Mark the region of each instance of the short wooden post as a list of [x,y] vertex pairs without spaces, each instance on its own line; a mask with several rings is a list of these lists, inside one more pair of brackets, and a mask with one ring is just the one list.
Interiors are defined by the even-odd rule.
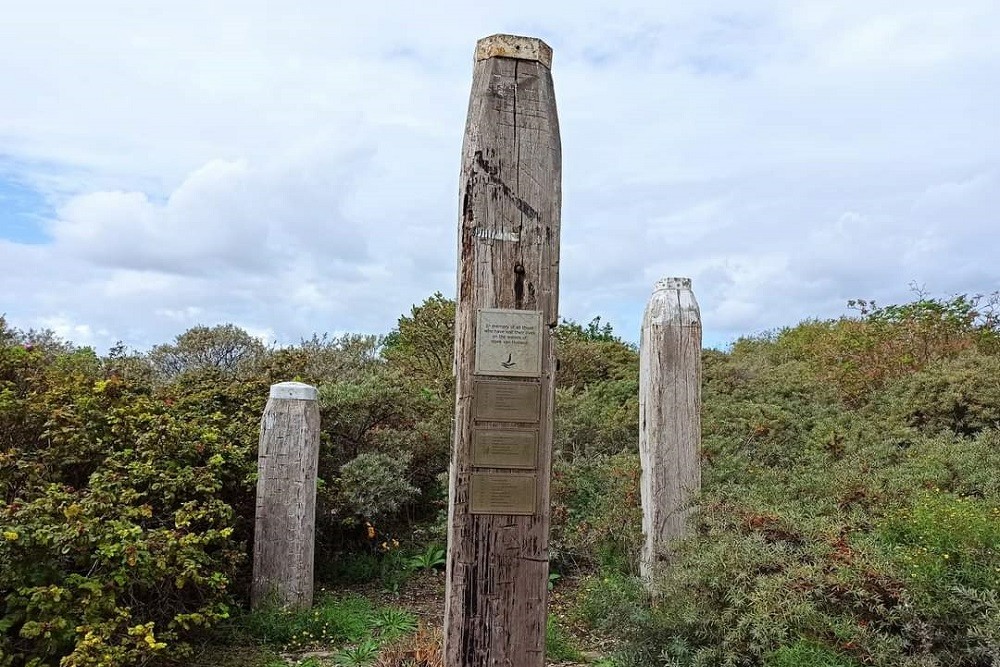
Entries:
[[555,364],[552,330],[557,325],[561,179],[561,147],[550,67],[552,51],[542,40],[497,34],[478,41],[463,151],[460,200],[459,255],[455,350],[456,402],[453,457],[450,472],[449,533],[445,619],[445,664],[451,667],[542,667],[544,661],[547,591],[550,478]]
[[307,608],[312,605],[313,589],[315,502],[318,460],[320,419],[316,388],[299,382],[287,382],[272,385],[261,423],[259,446],[253,573],[251,600],[253,607],[273,603],[284,607]]
[[690,278],[666,278],[657,282],[644,314],[640,344],[640,456],[642,469],[641,496],[645,541],[640,560],[641,575],[649,582],[669,542],[683,535],[693,496],[700,490],[701,478],[700,464],[701,350],[702,327],[699,308],[692,291]]

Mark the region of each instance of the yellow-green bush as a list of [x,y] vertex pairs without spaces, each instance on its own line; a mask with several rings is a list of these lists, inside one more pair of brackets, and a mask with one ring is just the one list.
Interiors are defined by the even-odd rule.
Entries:
[[9,339],[0,349],[0,478],[0,600],[0,665],[134,665],[167,653],[183,653],[186,638],[228,614],[232,578],[245,559],[243,546],[234,538],[234,512],[223,497],[245,493],[245,488],[223,488],[246,473],[233,473],[233,460],[244,460],[246,443],[228,440],[222,415],[178,408],[145,387],[119,377],[88,350],[57,349]]

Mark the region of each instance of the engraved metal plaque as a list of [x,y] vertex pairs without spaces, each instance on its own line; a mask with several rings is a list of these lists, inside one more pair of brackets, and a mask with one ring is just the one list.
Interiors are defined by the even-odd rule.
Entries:
[[533,474],[513,473],[501,474],[473,473],[471,477],[470,502],[470,513],[475,514],[496,514],[535,515],[537,476]]
[[492,421],[538,422],[540,418],[540,408],[541,388],[540,384],[532,383],[473,381],[473,415],[475,420]]
[[542,311],[491,309],[480,309],[477,313],[477,326],[474,373],[480,375],[523,377],[540,377],[542,368]]
[[497,429],[475,428],[472,433],[472,441],[471,462],[473,466],[524,469],[535,469],[537,465],[539,429]]

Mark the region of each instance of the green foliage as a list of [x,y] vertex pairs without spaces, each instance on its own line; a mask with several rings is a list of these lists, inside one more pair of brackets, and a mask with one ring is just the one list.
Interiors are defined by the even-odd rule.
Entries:
[[212,327],[196,326],[176,337],[175,343],[156,346],[148,355],[150,362],[160,377],[169,380],[185,373],[213,371],[224,377],[246,376],[252,372],[267,354],[267,348],[257,339],[235,325],[227,324]]
[[579,590],[574,612],[590,626],[614,636],[624,629],[631,633],[648,619],[649,615],[648,605],[649,597],[641,581],[637,576],[619,571],[612,568],[604,568],[597,574],[586,576]]
[[564,320],[555,330],[555,342],[558,362],[557,387],[564,389],[581,390],[594,383],[621,380],[638,380],[638,350],[634,345],[624,342],[614,334],[610,323],[601,324],[601,317],[596,317],[585,327],[571,321]]
[[379,357],[380,341],[377,336],[370,335],[346,334],[332,338],[328,334],[314,335],[309,339],[302,340],[297,348],[290,351],[297,357],[301,365],[296,370],[306,381],[317,383],[348,380],[357,381],[377,368],[380,363]]
[[332,595],[322,595],[315,601],[313,609],[284,609],[277,607],[265,607],[246,614],[235,621],[235,627],[264,644],[276,645],[291,650],[297,650],[320,643],[338,645],[359,642],[369,637],[373,630],[378,613],[372,603],[364,597],[353,595],[340,597]]
[[450,397],[455,388],[452,374],[454,341],[455,302],[437,292],[418,306],[412,308],[410,316],[401,316],[395,330],[385,337],[382,354],[391,367],[442,398]]
[[781,647],[767,658],[764,663],[764,667],[855,667],[858,663],[843,657],[830,649],[807,640],[799,640],[793,644]]
[[810,322],[781,332],[773,338],[776,348],[789,355],[807,362],[815,374],[837,388],[842,399],[850,405],[859,405],[888,383],[917,371],[938,360],[953,358],[965,350],[996,351],[1000,348],[1000,328],[993,309],[999,296],[995,294],[985,300],[979,296],[960,295],[947,299],[933,299],[918,291],[918,299],[910,303],[880,307],[871,301],[855,300],[848,303],[859,311],[860,317],[827,322]]
[[341,467],[339,480],[340,498],[344,508],[360,517],[376,520],[393,515],[403,505],[411,501],[418,491],[406,478],[412,455],[407,452],[398,452],[394,454],[378,452],[366,452],[359,455]]
[[428,545],[424,552],[411,557],[408,561],[408,566],[414,570],[421,570],[425,572],[429,572],[436,569],[443,568],[446,564],[446,554],[444,549],[436,545]]
[[903,378],[891,385],[883,411],[909,425],[930,433],[944,432],[962,436],[971,436],[987,428],[1000,426],[1000,385],[996,382],[1000,374],[1000,357],[984,355],[968,349],[952,358],[933,361],[919,371]]
[[0,482],[5,502],[0,508],[0,597],[5,601],[0,613],[0,651],[16,663],[68,665],[132,664],[166,653],[184,653],[185,639],[227,617],[230,601],[229,586],[245,561],[243,547],[234,539],[234,515],[224,489],[228,476],[227,459],[242,446],[228,439],[217,415],[186,411],[155,396],[147,387],[112,373],[88,350],[11,345],[0,348],[0,432],[7,436],[0,445]]
[[[332,382],[320,387],[321,426],[324,444],[320,461],[320,477],[329,481],[338,477],[343,466],[362,454],[372,453],[396,457],[400,451],[410,455],[405,478],[423,494],[437,487],[439,474],[446,469],[450,448],[450,415],[454,403],[421,388],[389,368],[377,367],[360,379]],[[338,508],[337,499],[329,499],[330,509]],[[391,517],[368,516],[372,520],[382,521]]]
[[417,630],[417,620],[412,614],[393,608],[388,608],[377,613],[373,620],[373,627],[383,641],[392,641]]
[[[906,572],[918,592],[923,591],[930,595],[954,587],[984,590],[1000,589],[1000,507],[975,497],[962,497],[935,489],[918,493],[912,500],[912,505],[897,511],[883,521],[877,533],[888,545],[901,572]],[[931,604],[937,603],[932,598],[927,601]]]
[[554,447],[557,456],[563,459],[573,461],[636,450],[638,441],[638,379],[612,380],[593,383],[579,390],[557,388]]
[[[996,655],[998,543],[996,512],[1000,498],[997,360],[989,343],[995,335],[995,320],[976,314],[971,301],[962,297],[944,301],[923,298],[908,306],[877,308],[861,303],[861,318],[805,323],[777,334],[740,340],[729,353],[709,352],[704,355],[703,491],[689,538],[673,545],[668,566],[655,579],[651,606],[641,595],[624,595],[620,576],[591,579],[579,607],[592,623],[627,639],[621,658],[628,665],[981,665]],[[585,495],[572,502],[587,514]]]
[[560,662],[570,661],[579,662],[583,657],[573,638],[564,628],[560,626],[556,618],[551,614],[547,616],[546,633],[546,658],[551,661]]
[[381,648],[381,644],[377,641],[373,639],[367,639],[353,646],[342,649],[334,656],[334,664],[339,666],[350,667],[362,667],[372,664],[377,657]]
[[[376,542],[374,539],[367,549],[362,551],[344,551],[335,558],[322,561],[322,568],[318,569],[317,577],[333,586],[354,586],[373,583],[379,583],[385,590],[398,591],[412,573],[406,553],[389,542]],[[386,543],[386,549],[381,548],[382,543]]]
[[558,461],[554,463],[551,491],[552,501],[551,513],[552,531],[550,543],[553,561],[558,565],[591,567],[598,564],[633,571],[637,568],[636,555],[642,542],[639,488],[640,464],[636,453],[624,453],[613,456],[601,456],[575,463]]
[[341,647],[333,657],[334,664],[353,665],[366,665],[371,663],[384,645],[417,631],[416,618],[410,613],[394,608],[377,608],[367,599],[358,595],[338,596],[323,594],[317,599],[313,608],[298,610],[267,607],[253,611],[235,619],[232,630],[237,637],[251,637],[254,641],[286,651],[301,651],[322,647]]
[[[589,571],[576,605],[578,618],[623,641],[616,665],[981,666],[1000,656],[1000,531],[1000,331],[993,297],[929,298],[921,293],[913,303],[883,307],[857,300],[857,317],[808,322],[703,354],[703,488],[688,538],[675,544],[650,593],[634,575],[641,534],[639,499],[637,351],[597,317],[586,326],[564,321],[555,332],[559,362],[550,544],[554,571]],[[326,581],[377,582],[394,591],[413,570],[439,568],[445,559],[440,544],[454,405],[452,363],[454,303],[437,293],[411,311],[385,339],[369,336],[315,337],[289,349],[271,350],[232,325],[193,329],[145,356],[117,347],[105,359],[44,332],[19,332],[0,319],[0,650],[0,665],[97,665],[192,661],[191,644],[221,623],[274,649],[296,650],[326,642],[343,648],[336,659],[365,665],[381,643],[412,630],[412,619],[356,599],[323,595],[309,612],[265,610],[223,621],[249,585],[247,550],[252,537],[258,422],[271,383],[295,378],[319,384],[322,419],[316,572]],[[550,656],[573,656],[569,638],[554,624],[548,629]],[[399,541],[431,546],[418,555],[399,547]]]

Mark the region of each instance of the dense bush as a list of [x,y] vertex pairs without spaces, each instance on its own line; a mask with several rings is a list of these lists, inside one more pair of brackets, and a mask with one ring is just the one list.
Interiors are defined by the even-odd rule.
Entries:
[[222,414],[183,410],[152,393],[151,389],[120,378],[88,350],[59,349],[9,337],[0,350],[0,481],[4,502],[0,509],[0,596],[5,601],[0,618],[0,654],[4,665],[122,665],[143,662],[160,653],[183,653],[185,637],[227,615],[230,601],[229,587],[244,559],[244,550],[234,537],[234,511],[225,499],[232,458],[241,459],[243,444],[227,439],[226,419]]
[[[688,539],[677,543],[649,590],[634,576],[640,543],[637,351],[597,318],[585,326],[565,321],[555,332],[559,364],[552,488],[552,567],[585,574],[575,612],[599,631],[623,640],[622,664],[649,665],[986,667],[1000,659],[1000,338],[991,299],[920,297],[911,304],[882,307],[858,300],[856,317],[817,321],[738,341],[728,350],[703,353],[703,488]],[[316,569],[355,582],[376,579],[396,589],[412,551],[441,538],[454,402],[451,362],[454,303],[437,294],[412,309],[387,336],[316,337],[284,349],[268,348],[234,326],[198,327],[145,355],[116,347],[104,358],[43,333],[0,328],[0,666],[141,664],[185,657],[186,644],[244,602],[253,527],[258,422],[271,383],[295,378],[320,387],[321,429]]]
[[704,486],[690,538],[674,546],[671,561],[655,578],[652,598],[622,594],[622,573],[597,578],[585,598],[591,618],[621,620],[610,631],[630,637],[622,659],[634,665],[989,665],[999,656],[997,589],[1000,582],[1000,442],[994,321],[973,311],[973,301],[961,297],[942,301],[923,298],[912,304],[877,309],[863,303],[860,318],[808,323],[784,331],[739,341],[729,353],[708,352],[704,360]]
[[598,456],[573,463],[557,460],[554,465],[551,492],[551,513],[552,533],[550,543],[555,568],[608,566],[632,572],[636,570],[638,550],[642,542],[639,488],[640,465],[637,452],[625,452],[612,456]]

